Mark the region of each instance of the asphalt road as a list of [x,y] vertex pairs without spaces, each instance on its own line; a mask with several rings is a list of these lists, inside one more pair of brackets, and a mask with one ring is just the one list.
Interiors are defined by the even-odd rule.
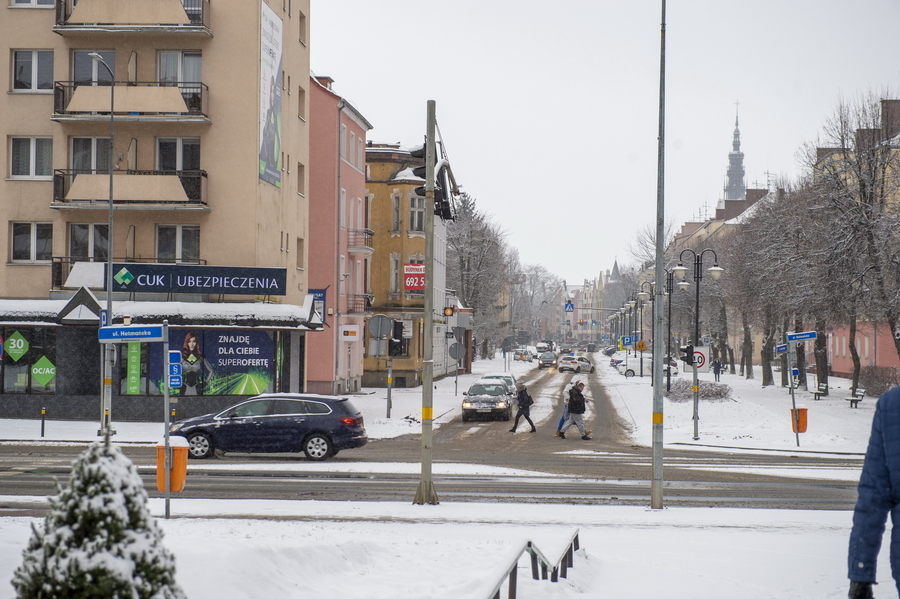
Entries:
[[[546,474],[536,476],[434,475],[435,489],[441,502],[527,502],[649,505],[652,451],[631,444],[597,374],[578,374],[587,386],[586,395],[591,401],[586,424],[594,439],[583,442],[576,433],[563,440],[555,436],[556,417],[531,434],[526,423],[520,422],[518,434],[509,434],[510,422],[463,422],[458,418],[434,431],[433,462],[497,466]],[[856,483],[808,478],[813,471],[860,468],[860,457],[803,453],[753,453],[666,449],[664,456],[664,504],[671,505],[813,509],[852,509],[856,499]],[[356,473],[304,470],[305,458],[301,455],[262,455],[228,454],[210,461],[226,468],[213,471],[191,467],[199,462],[189,461],[186,488],[177,497],[397,501],[412,501],[422,476],[416,467],[406,474],[387,472],[377,464],[395,462],[420,463],[423,448],[418,434],[399,438],[372,441],[364,448],[338,453],[332,463],[373,464],[371,471]],[[40,443],[21,445],[0,443],[0,495],[24,498],[0,502],[0,515],[41,515],[43,506],[25,498],[54,494],[55,480],[66,481],[70,464],[83,447]],[[160,496],[155,483],[156,450],[152,447],[124,444],[123,449],[139,468],[150,496]],[[560,376],[570,381],[574,375],[539,369],[527,383],[534,397],[547,385],[558,385]],[[553,412],[562,413],[562,396]],[[789,470],[800,476],[784,475]]]

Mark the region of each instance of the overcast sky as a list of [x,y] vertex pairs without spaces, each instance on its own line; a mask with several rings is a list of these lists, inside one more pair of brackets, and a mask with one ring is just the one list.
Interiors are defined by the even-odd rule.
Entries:
[[[334,90],[353,103],[373,125],[369,140],[412,145],[423,141],[427,99],[436,100],[439,126],[458,182],[503,229],[525,264],[539,263],[573,284],[612,268],[613,262],[633,263],[630,249],[639,230],[655,227],[661,6],[660,0],[561,0],[552,3],[527,0],[312,0],[310,20],[312,72],[334,78]],[[666,219],[677,225],[713,212],[723,190],[738,102],[747,187],[766,187],[768,177],[794,178],[802,171],[795,156],[800,146],[815,140],[840,97],[854,99],[870,91],[900,98],[900,52],[896,43],[900,16],[899,0],[751,0],[668,0],[666,36]]]

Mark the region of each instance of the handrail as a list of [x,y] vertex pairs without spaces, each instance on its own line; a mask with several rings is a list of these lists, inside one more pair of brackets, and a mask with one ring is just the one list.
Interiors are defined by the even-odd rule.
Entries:
[[[135,113],[117,102],[115,114],[119,116],[143,114],[170,114],[182,117],[208,117],[209,90],[208,85],[202,82],[182,81],[129,81],[117,80],[112,82],[116,87],[139,88],[177,88],[185,103],[184,110],[171,113]],[[88,82],[56,80],[54,84],[54,114],[59,115],[70,115],[93,114],[94,111],[77,111],[67,109],[78,86],[89,87],[106,87],[110,85],[109,81]],[[102,113],[102,108],[97,108]]]
[[[508,599],[515,599],[517,591],[517,572],[519,559],[526,552],[530,554],[532,575],[533,580],[548,580],[548,568],[550,572],[550,582],[558,582],[560,576],[566,579],[568,568],[574,567],[574,552],[580,549],[579,536],[579,529],[575,529],[564,550],[556,560],[549,558],[537,548],[531,540],[526,541],[521,548],[512,552],[514,556],[505,568],[503,576],[493,587],[487,597],[489,599],[501,599],[500,591],[504,581],[509,580],[508,589]],[[540,578],[537,570],[540,564]]]

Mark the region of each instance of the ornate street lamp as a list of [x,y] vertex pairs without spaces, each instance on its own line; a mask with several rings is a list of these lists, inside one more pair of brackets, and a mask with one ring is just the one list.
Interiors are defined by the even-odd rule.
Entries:
[[[713,280],[718,280],[725,270],[718,266],[718,259],[715,251],[708,248],[698,253],[689,248],[681,252],[678,265],[672,269],[674,276],[681,280],[678,284],[681,289],[685,289],[690,284],[683,280],[687,272],[687,268],[683,263],[686,252],[694,257],[694,278],[696,291],[695,310],[695,324],[694,335],[691,345],[700,346],[699,323],[700,299],[700,283],[702,279],[703,255],[708,252],[713,255],[715,262],[714,266],[708,269],[709,273]],[[699,394],[698,371],[696,361],[692,356],[693,374],[693,440],[699,440],[699,415],[698,411],[699,405]]]

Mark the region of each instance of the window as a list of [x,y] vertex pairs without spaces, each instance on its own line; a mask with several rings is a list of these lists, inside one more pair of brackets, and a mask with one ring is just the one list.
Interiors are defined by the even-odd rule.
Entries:
[[349,162],[354,165],[356,161],[355,155],[356,151],[356,137],[355,132],[350,132],[349,151]]
[[180,88],[187,107],[191,110],[200,111],[202,104],[201,98],[202,64],[202,56],[200,51],[196,50],[189,51],[158,51],[158,79],[160,84],[166,86],[176,86]]
[[346,259],[344,255],[339,256],[339,265],[340,272],[339,279],[339,292],[341,296],[346,295],[346,279],[349,278],[344,276],[346,268]]
[[69,228],[69,255],[75,259],[95,259],[99,261],[106,260],[108,255],[108,224],[92,224],[70,223]]
[[53,327],[28,327],[14,328],[8,327],[0,330],[6,341],[4,355],[0,356],[0,376],[3,380],[2,393],[29,394],[54,394],[56,390],[57,338],[57,330]]
[[299,41],[306,47],[307,35],[307,22],[306,15],[298,11],[299,33]]
[[[108,85],[112,79],[109,73],[105,67],[97,61],[93,60],[89,55],[96,50],[78,50],[73,53],[73,79],[76,85]],[[115,76],[115,51],[96,51],[102,58],[112,71]]]
[[52,50],[15,50],[13,58],[14,71],[13,76],[13,91],[22,92],[32,92],[40,90],[52,91],[53,85],[53,59],[54,55]]
[[11,142],[11,154],[10,176],[14,179],[52,179],[52,138],[46,137],[12,137]]
[[392,224],[391,231],[399,231],[401,228],[401,212],[400,201],[401,199],[399,195],[392,195]]
[[158,225],[157,230],[157,260],[161,262],[192,263],[199,263],[200,235],[200,225]]
[[340,146],[340,154],[341,158],[346,158],[347,154],[347,142],[346,138],[347,136],[347,128],[345,124],[341,124],[340,129],[340,138],[339,142]]
[[297,194],[305,197],[305,167],[306,166],[299,162],[297,164]]
[[298,86],[298,117],[305,120],[306,116],[306,92],[302,87]]
[[47,262],[51,260],[52,254],[52,223],[46,223],[12,222],[12,240],[11,257],[13,262]]
[[390,261],[390,293],[399,293],[400,289],[400,263],[399,256],[391,256]]
[[71,154],[72,160],[72,169],[81,173],[101,174],[108,173],[110,165],[110,138],[94,137],[73,137]]
[[163,171],[200,170],[200,138],[158,138],[157,169]]
[[357,166],[361,171],[363,167],[363,160],[365,155],[364,152],[364,143],[361,137],[358,141],[357,164]]
[[338,207],[339,217],[339,223],[341,229],[346,228],[346,212],[347,208],[346,199],[346,190],[341,189],[340,196],[340,203]]
[[52,0],[13,0],[12,5],[16,7],[53,7],[56,1]]
[[423,232],[424,230],[425,209],[424,204],[425,198],[414,195],[410,197],[410,215],[409,230],[414,231]]

